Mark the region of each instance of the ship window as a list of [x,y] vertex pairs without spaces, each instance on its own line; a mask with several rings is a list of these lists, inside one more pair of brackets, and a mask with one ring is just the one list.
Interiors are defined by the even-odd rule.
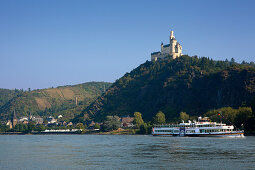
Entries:
[[204,129],[200,129],[200,133],[204,133],[206,131]]

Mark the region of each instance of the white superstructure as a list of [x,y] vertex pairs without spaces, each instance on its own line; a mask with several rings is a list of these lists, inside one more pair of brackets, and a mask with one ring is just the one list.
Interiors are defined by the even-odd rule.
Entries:
[[245,131],[235,130],[233,125],[227,125],[223,123],[220,123],[212,122],[206,117],[202,118],[200,117],[199,116],[198,121],[192,121],[194,122],[189,121],[188,123],[173,124],[157,125],[153,127],[152,131],[152,135],[157,136],[161,136],[159,135],[166,136],[227,136],[243,136],[244,132]]

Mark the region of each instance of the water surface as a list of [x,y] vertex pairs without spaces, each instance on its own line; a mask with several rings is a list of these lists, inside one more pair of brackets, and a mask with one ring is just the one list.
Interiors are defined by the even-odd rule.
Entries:
[[192,137],[160,137],[128,135],[0,135],[0,169],[255,169],[255,137],[236,138]]

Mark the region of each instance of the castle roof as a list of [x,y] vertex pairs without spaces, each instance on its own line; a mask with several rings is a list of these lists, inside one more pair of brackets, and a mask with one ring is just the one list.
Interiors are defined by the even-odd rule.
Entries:
[[162,47],[169,47],[171,45],[169,44],[165,45]]

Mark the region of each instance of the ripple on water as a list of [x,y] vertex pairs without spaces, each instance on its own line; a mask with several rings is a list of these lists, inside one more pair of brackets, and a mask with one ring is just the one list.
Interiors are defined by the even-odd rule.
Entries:
[[22,169],[253,169],[255,166],[255,137],[247,137],[243,139],[231,138],[188,138],[164,137],[117,135],[28,135],[24,136],[16,135],[11,136],[0,136],[0,169],[18,169],[22,166]]

